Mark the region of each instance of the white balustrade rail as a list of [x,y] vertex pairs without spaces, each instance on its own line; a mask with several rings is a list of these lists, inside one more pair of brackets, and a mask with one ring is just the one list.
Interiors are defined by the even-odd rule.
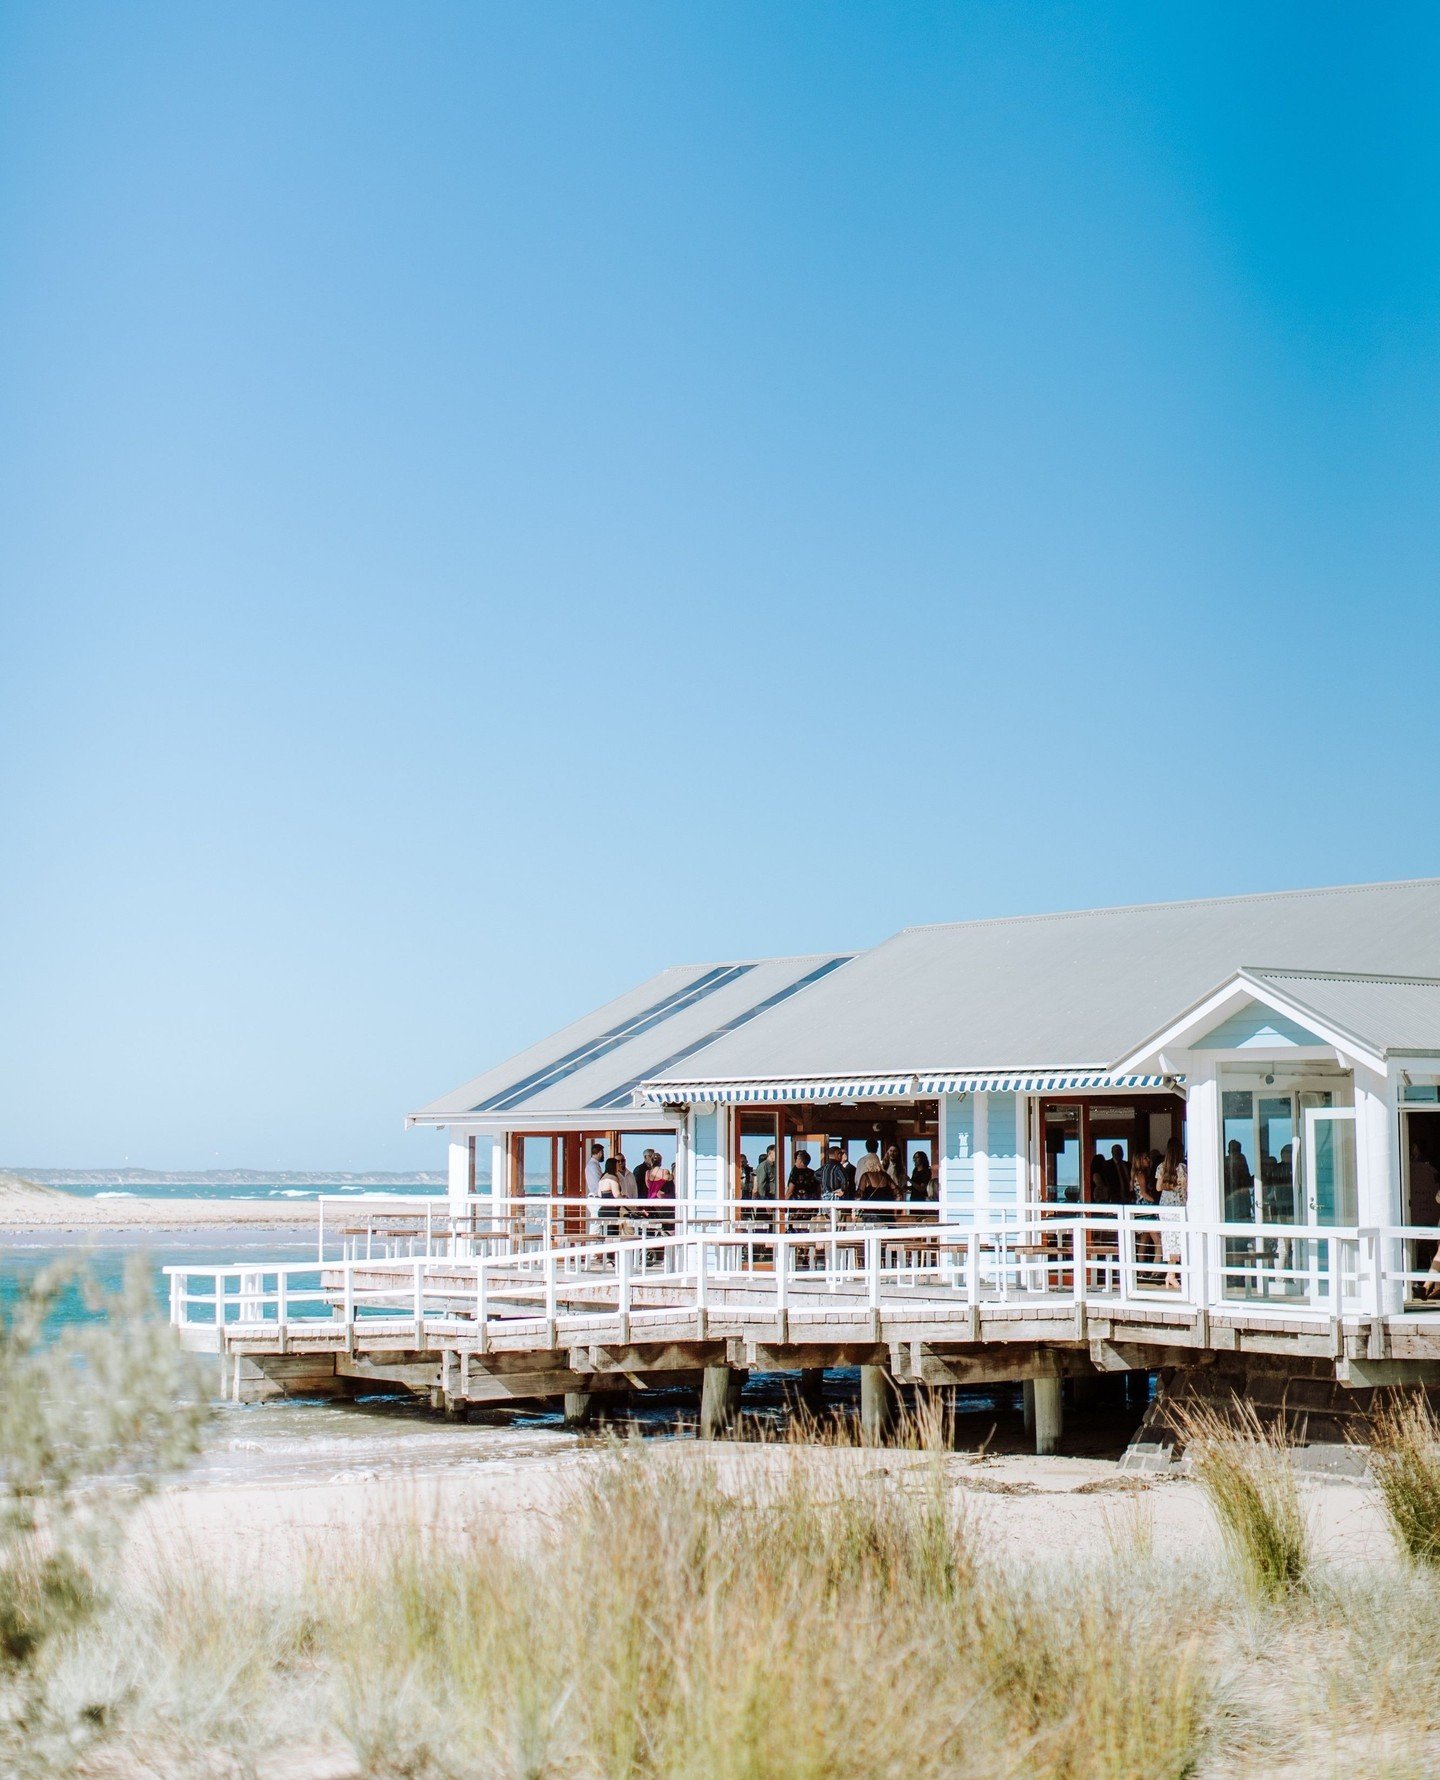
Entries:
[[843,1222],[822,1205],[802,1229],[792,1201],[788,1230],[719,1228],[514,1248],[502,1253],[389,1255],[266,1266],[168,1267],[172,1322],[295,1337],[322,1321],[352,1330],[397,1325],[419,1345],[435,1334],[485,1339],[498,1324],[519,1317],[544,1317],[551,1339],[558,1315],[620,1315],[623,1324],[638,1307],[705,1310],[719,1304],[724,1287],[764,1295],[777,1315],[827,1292],[876,1310],[925,1299],[967,1308],[993,1302],[1027,1306],[1050,1317],[1057,1301],[1113,1310],[1131,1306],[1263,1311],[1267,1319],[1386,1315],[1440,1318],[1417,1294],[1440,1277],[1427,1266],[1440,1231],[1423,1227],[1201,1225],[1133,1207],[1057,1215],[1054,1207],[978,1225]]
[[697,1204],[681,1199],[605,1199],[537,1194],[498,1196],[470,1195],[462,1212],[453,1212],[443,1195],[320,1196],[317,1258],[345,1260],[513,1253],[522,1250],[658,1232],[668,1234],[704,1229],[785,1229],[823,1217],[834,1229],[854,1220],[888,1222],[936,1222],[940,1208],[934,1203],[901,1200],[779,1201],[733,1200]]

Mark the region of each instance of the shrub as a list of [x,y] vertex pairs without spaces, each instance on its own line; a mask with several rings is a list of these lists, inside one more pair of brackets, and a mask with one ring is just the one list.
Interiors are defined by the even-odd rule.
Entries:
[[[75,1266],[64,1264],[46,1270],[16,1304],[0,1310],[0,1750],[16,1768],[40,1760],[43,1749],[85,1740],[98,1729],[98,1716],[81,1709],[71,1723],[58,1723],[48,1706],[46,1661],[51,1647],[89,1620],[102,1600],[121,1520],[140,1492],[195,1452],[206,1411],[194,1366],[168,1327],[158,1322],[141,1266],[132,1267],[119,1294],[101,1295]],[[77,1278],[90,1305],[105,1319],[48,1335],[49,1315]]]

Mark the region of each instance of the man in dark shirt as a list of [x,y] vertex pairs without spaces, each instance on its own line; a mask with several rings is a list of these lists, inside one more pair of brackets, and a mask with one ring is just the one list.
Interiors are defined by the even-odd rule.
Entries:
[[827,1153],[826,1159],[820,1171],[821,1197],[834,1200],[845,1199],[849,1190],[845,1171],[838,1146],[832,1146]]

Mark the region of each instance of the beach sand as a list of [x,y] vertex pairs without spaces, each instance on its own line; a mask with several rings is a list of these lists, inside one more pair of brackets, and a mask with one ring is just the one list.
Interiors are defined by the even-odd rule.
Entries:
[[297,1225],[315,1226],[319,1210],[314,1200],[148,1199],[142,1196],[96,1199],[5,1177],[0,1177],[0,1232],[15,1233],[61,1232],[70,1233],[98,1233],[121,1230],[175,1231],[238,1226],[292,1230]]
[[[371,1440],[328,1474],[301,1477],[179,1480],[142,1504],[132,1521],[127,1556],[136,1579],[172,1572],[177,1560],[190,1573],[244,1586],[374,1551],[390,1525],[423,1525],[440,1546],[498,1538],[512,1546],[538,1541],[565,1514],[570,1494],[612,1458],[603,1444],[557,1430],[435,1429],[416,1446],[414,1468],[401,1474],[386,1463],[378,1425]],[[644,1457],[672,1473],[676,1491],[689,1489],[700,1466],[713,1463],[723,1486],[742,1494],[777,1466],[799,1462],[828,1484],[923,1485],[925,1469],[938,1462],[965,1509],[972,1539],[985,1551],[1020,1562],[1100,1563],[1123,1553],[1218,1563],[1222,1547],[1213,1514],[1194,1482],[1121,1477],[1115,1460],[1013,1455],[990,1458],[865,1449],[793,1449],[773,1445],[669,1439],[644,1442]],[[1301,1487],[1319,1558],[1343,1566],[1398,1563],[1372,1489],[1351,1481],[1303,1481]],[[257,1780],[362,1780],[356,1754],[331,1734],[315,1743],[274,1752],[257,1769]],[[243,1422],[232,1424],[232,1447],[245,1447]]]
[[[352,1549],[388,1522],[416,1518],[459,1539],[499,1527],[506,1538],[527,1539],[563,1510],[567,1492],[606,1460],[606,1448],[582,1437],[554,1432],[524,1436],[475,1428],[473,1453],[403,1475],[344,1468],[330,1477],[231,1483],[178,1481],[144,1504],[132,1527],[132,1550],[184,1548],[222,1565],[293,1561],[301,1552]],[[977,1537],[988,1548],[1020,1561],[1105,1559],[1120,1545],[1146,1539],[1159,1554],[1218,1560],[1222,1551],[1216,1522],[1198,1485],[1187,1479],[1122,1476],[1115,1460],[1005,1455],[981,1460],[955,1453],[939,1460],[951,1488],[964,1500]],[[1375,1489],[1352,1479],[1313,1479],[1300,1484],[1318,1555],[1339,1564],[1396,1562]],[[714,1463],[723,1487],[743,1493],[774,1467],[794,1462],[794,1449],[758,1444],[657,1439],[644,1447],[653,1462],[673,1469],[678,1490],[700,1464]],[[838,1482],[844,1477],[920,1481],[930,1457],[900,1450],[801,1450],[799,1462]]]

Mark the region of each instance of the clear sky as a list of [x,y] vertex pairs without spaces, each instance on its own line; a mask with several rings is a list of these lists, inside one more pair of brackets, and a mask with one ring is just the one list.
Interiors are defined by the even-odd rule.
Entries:
[[402,1131],[403,1113],[670,962],[865,945],[910,922],[1439,872],[1440,12],[1428,5],[669,4],[6,3],[0,21],[0,1164],[304,1167],[435,1166],[439,1140]]

